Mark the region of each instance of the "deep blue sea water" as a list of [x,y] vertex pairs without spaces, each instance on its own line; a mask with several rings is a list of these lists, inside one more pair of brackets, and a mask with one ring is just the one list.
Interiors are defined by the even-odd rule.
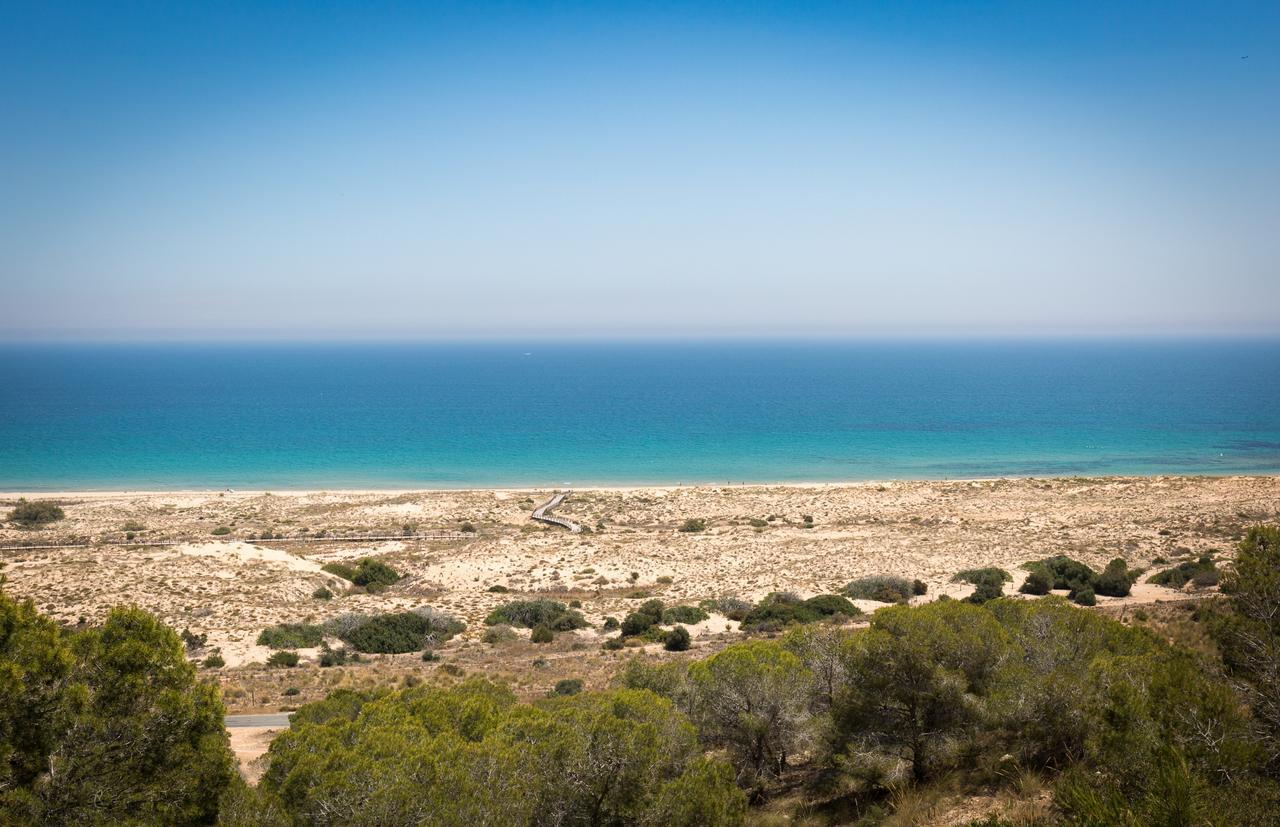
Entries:
[[787,481],[1170,473],[1280,473],[1280,339],[1243,341],[672,343],[549,344],[0,346],[0,490],[77,489],[428,487],[754,481]]

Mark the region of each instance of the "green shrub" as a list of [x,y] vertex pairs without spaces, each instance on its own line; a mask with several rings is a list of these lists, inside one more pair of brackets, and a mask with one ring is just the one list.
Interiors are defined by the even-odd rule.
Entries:
[[17,504],[10,512],[7,519],[23,527],[28,528],[45,525],[64,519],[65,515],[64,511],[56,502],[44,500],[36,501],[29,501],[25,499],[20,499]]
[[1081,562],[1062,555],[1048,558],[1027,564],[1026,568],[1030,571],[1042,570],[1051,581],[1053,589],[1071,589],[1075,583],[1080,583],[1092,585],[1096,578],[1095,572],[1087,565]]
[[224,536],[228,535],[232,533],[232,529],[226,526],[219,526],[211,531],[212,536]]
[[749,522],[750,525],[755,528],[763,528],[768,526],[769,524],[766,520],[758,518],[751,518]]
[[380,588],[389,586],[401,580],[401,575],[388,565],[378,560],[371,558],[363,558],[358,561],[350,579],[355,585],[364,587],[373,592]]
[[322,648],[319,654],[318,664],[322,668],[327,668],[346,664],[351,657],[351,654],[344,646],[336,650],[332,649],[326,644]]
[[185,627],[179,635],[188,651],[199,649],[205,646],[208,638],[207,633],[195,634]]
[[680,605],[667,608],[662,612],[662,624],[669,625],[678,623],[695,624],[708,619],[709,615],[706,611],[696,606]]
[[577,629],[586,628],[589,624],[580,612],[568,608],[562,603],[544,598],[530,600],[519,600],[510,602],[496,608],[485,618],[485,625],[505,624],[518,627],[531,628],[544,624],[556,631],[571,631]]
[[655,599],[651,599],[642,604],[637,610],[627,615],[621,623],[621,633],[623,637],[639,635],[647,631],[652,627],[661,623],[664,607],[662,601]]
[[257,645],[266,646],[275,649],[287,649],[308,648],[318,646],[323,642],[324,632],[320,626],[302,623],[298,624],[284,623],[264,629],[257,638]]
[[1030,571],[1024,582],[1019,588],[1019,592],[1032,595],[1046,595],[1050,593],[1053,585],[1052,577],[1044,568],[1037,568]]
[[571,696],[576,695],[582,692],[584,684],[582,679],[576,678],[570,678],[558,681],[549,693],[549,696]]
[[142,532],[146,530],[145,525],[135,520],[130,520],[123,523],[121,530],[127,533],[134,534]]
[[821,595],[802,601],[795,594],[774,592],[769,594],[742,619],[742,631],[778,631],[788,625],[814,622],[835,615],[851,617],[862,613],[848,599],[838,595]]
[[415,651],[447,641],[465,628],[464,624],[449,616],[426,608],[417,611],[390,613],[372,616],[355,625],[341,636],[344,641],[361,652],[373,654],[400,654]]
[[726,597],[714,601],[714,609],[731,620],[741,621],[753,610],[754,606],[751,602],[735,597]]
[[533,628],[530,639],[532,643],[539,644],[552,642],[554,638],[554,633],[548,625],[544,624],[540,624]]
[[333,593],[325,586],[321,586],[314,591],[311,595],[313,599],[324,600],[329,600],[333,597]]
[[1003,585],[1006,579],[1011,579],[1011,575],[1001,569],[992,567],[991,568],[966,570],[957,575],[953,580],[972,583],[975,587],[975,591],[965,599],[967,602],[981,605],[989,601],[1003,596]]
[[993,581],[999,583],[1007,582],[1013,579],[1011,574],[1006,570],[996,567],[964,569],[952,577],[952,582],[965,582],[976,586],[981,583]]
[[1070,600],[1082,606],[1092,606],[1096,605],[1095,591],[1092,585],[1077,583],[1072,588],[1069,595]]
[[300,694],[300,690],[298,687],[290,686],[284,690],[282,694],[289,697],[296,696]]
[[331,562],[322,565],[322,571],[332,574],[346,580],[353,581],[356,571],[353,567],[347,564],[339,562]]
[[620,623],[615,617],[609,616],[604,618],[602,626],[602,630],[607,632],[616,630],[620,628]]
[[296,652],[281,650],[272,653],[265,663],[270,667],[280,667],[289,668],[296,667],[299,662],[299,656]]
[[1095,593],[1102,595],[1116,597],[1124,597],[1130,595],[1133,579],[1129,572],[1126,562],[1121,558],[1114,558],[1097,578],[1094,585]]
[[684,626],[677,625],[666,636],[664,643],[664,649],[668,651],[685,651],[689,649],[691,644],[691,639],[688,631]]
[[215,652],[206,657],[203,661],[202,664],[204,668],[213,669],[221,668],[225,666],[225,660],[220,653]]
[[507,593],[511,590],[509,588],[500,584],[496,584],[490,587],[486,590],[491,593]]
[[487,628],[482,635],[482,641],[487,644],[494,645],[514,641],[519,637],[515,631],[509,625],[503,624],[498,624]]
[[918,578],[912,581],[912,591],[914,596],[922,596],[927,593],[928,587],[926,583]]
[[603,649],[609,651],[614,651],[623,649],[626,645],[624,639],[620,637],[613,637],[606,640],[602,646]]
[[707,526],[706,521],[701,518],[688,518],[679,526],[678,531],[686,533],[698,533],[706,530]]
[[1194,561],[1186,561],[1178,565],[1160,572],[1151,577],[1148,582],[1158,585],[1176,589],[1182,588],[1188,581],[1199,587],[1207,587],[1217,584],[1220,573],[1215,563],[1210,555],[1204,555]]
[[890,575],[873,575],[854,580],[845,587],[844,594],[850,598],[870,600],[889,603],[907,603],[914,592],[912,583],[904,578]]
[[473,523],[467,522],[463,522],[460,527],[460,531],[463,533],[476,533],[476,528]]
[[843,615],[854,617],[862,614],[861,610],[842,595],[832,594],[826,594],[812,597],[802,601],[801,605],[808,609],[816,612],[822,616]]

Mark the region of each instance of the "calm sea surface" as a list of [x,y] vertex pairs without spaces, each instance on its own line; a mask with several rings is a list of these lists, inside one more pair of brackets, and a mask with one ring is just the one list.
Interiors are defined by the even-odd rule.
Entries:
[[1280,472],[1280,340],[1259,341],[1008,343],[947,342],[871,343],[319,345],[299,346],[0,346],[0,489],[410,487],[829,480],[1167,473],[1220,474]]

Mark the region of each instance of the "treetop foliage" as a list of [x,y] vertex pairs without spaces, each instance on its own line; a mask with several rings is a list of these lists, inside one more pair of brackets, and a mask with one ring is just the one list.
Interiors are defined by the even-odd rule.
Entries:
[[642,689],[559,695],[531,704],[518,704],[509,690],[474,678],[452,689],[420,688],[369,695],[346,691],[300,710],[292,728],[274,741],[261,787],[301,824],[354,823],[453,825],[496,824],[740,824],[745,810],[745,796],[735,787],[730,767],[701,757],[693,727],[668,701]]
[[223,708],[215,687],[198,683],[178,635],[138,608],[114,608],[100,627],[77,631],[63,630],[35,611],[30,602],[16,602],[0,590],[0,822],[55,824],[193,824],[210,822],[217,813],[218,798],[236,774],[223,723]]

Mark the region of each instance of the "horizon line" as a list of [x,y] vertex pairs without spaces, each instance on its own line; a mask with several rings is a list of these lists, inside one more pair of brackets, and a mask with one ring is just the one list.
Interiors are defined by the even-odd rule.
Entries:
[[350,345],[355,346],[433,344],[665,344],[804,343],[948,342],[961,341],[981,342],[1166,341],[1259,341],[1280,340],[1280,330],[1229,332],[1218,331],[1166,332],[1129,331],[1037,332],[917,332],[849,334],[638,334],[603,335],[595,334],[462,335],[377,337],[343,336],[329,338],[316,336],[280,337],[99,337],[65,338],[56,337],[0,338],[0,347],[45,346],[85,346],[194,345],[198,346],[293,345]]

